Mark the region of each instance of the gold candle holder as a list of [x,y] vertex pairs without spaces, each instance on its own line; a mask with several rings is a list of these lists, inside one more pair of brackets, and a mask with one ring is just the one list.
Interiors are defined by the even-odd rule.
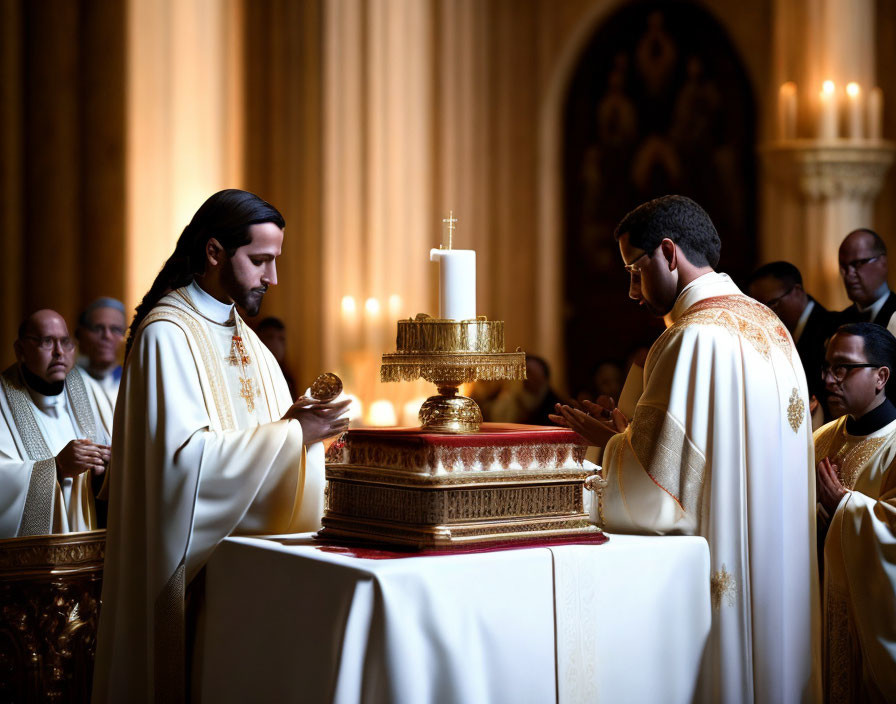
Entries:
[[481,412],[475,401],[458,393],[459,385],[477,380],[507,380],[526,379],[525,353],[518,348],[515,352],[504,352],[504,321],[489,321],[483,317],[471,320],[446,320],[433,318],[424,314],[418,314],[415,319],[399,320],[395,353],[383,354],[380,379],[384,382],[411,381],[422,378],[436,385],[439,393],[427,399],[420,408],[419,417],[423,429],[433,432],[454,433],[473,433],[478,431],[482,420]]

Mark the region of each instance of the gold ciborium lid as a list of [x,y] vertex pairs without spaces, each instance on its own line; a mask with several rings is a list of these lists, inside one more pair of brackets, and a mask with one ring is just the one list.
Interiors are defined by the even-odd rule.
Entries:
[[384,382],[411,381],[421,378],[437,385],[439,394],[426,400],[420,409],[419,416],[423,428],[433,432],[459,433],[478,432],[482,420],[481,411],[474,400],[458,394],[459,385],[477,380],[509,380],[524,379],[526,375],[525,352],[504,352],[504,321],[489,321],[482,317],[470,320],[448,320],[432,318],[420,313],[416,318],[398,321],[397,352],[383,354],[380,379]]

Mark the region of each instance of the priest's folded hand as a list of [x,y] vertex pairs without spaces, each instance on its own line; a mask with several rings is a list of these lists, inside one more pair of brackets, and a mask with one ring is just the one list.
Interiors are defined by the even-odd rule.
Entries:
[[77,476],[87,471],[92,471],[96,475],[102,474],[109,460],[111,450],[109,446],[98,444],[86,439],[74,439],[63,448],[55,458],[58,479]]
[[627,421],[624,415],[614,407],[608,414],[608,420],[599,419],[579,408],[575,408],[569,405],[557,404],[555,408],[556,413],[549,416],[552,421],[575,431],[593,446],[603,447],[613,435],[624,430],[627,425]]
[[302,427],[304,444],[308,445],[340,434],[348,430],[349,418],[344,416],[350,404],[349,399],[324,403],[303,396],[298,399],[282,417],[287,420],[293,419],[298,421]]
[[833,516],[843,496],[847,493],[847,489],[841,482],[838,471],[839,467],[831,463],[830,458],[824,458],[817,464],[816,473],[817,500],[827,512],[829,516]]

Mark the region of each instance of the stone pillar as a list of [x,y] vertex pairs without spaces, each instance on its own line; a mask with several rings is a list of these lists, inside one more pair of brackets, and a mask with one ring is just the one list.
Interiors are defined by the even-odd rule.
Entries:
[[[867,118],[867,97],[875,84],[874,0],[776,0],[773,73],[774,91],[787,82],[795,83],[796,109],[791,129],[785,126],[784,110],[779,110],[779,95],[770,96],[768,124],[775,125],[761,150],[764,164],[763,197],[762,260],[786,259],[800,267],[806,289],[826,306],[837,310],[848,304],[838,273],[837,250],[846,233],[858,227],[873,227],[874,204],[896,151],[896,145],[870,134],[864,119],[860,136],[848,137],[845,86],[852,81],[860,86],[863,118]],[[820,95],[824,81],[834,82],[832,98],[839,103],[833,135],[821,136],[819,125]]]

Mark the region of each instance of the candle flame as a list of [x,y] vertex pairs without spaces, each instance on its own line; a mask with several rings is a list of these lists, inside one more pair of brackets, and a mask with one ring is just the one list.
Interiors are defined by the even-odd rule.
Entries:
[[373,402],[370,407],[369,412],[368,421],[371,425],[379,427],[394,426],[397,424],[397,419],[394,406],[390,401],[381,399]]
[[789,81],[782,84],[780,88],[780,93],[783,95],[791,95],[796,93],[797,88],[795,82]]
[[356,303],[354,297],[347,295],[342,297],[341,304],[341,308],[343,313],[347,315],[353,315],[356,311]]
[[849,82],[846,87],[846,91],[849,96],[854,98],[858,96],[860,92],[860,87],[858,83],[854,82]]
[[822,92],[829,95],[834,93],[836,89],[835,83],[831,80],[827,80],[823,82]]
[[369,297],[365,302],[365,308],[368,314],[372,316],[377,316],[380,312],[380,303],[375,297]]

